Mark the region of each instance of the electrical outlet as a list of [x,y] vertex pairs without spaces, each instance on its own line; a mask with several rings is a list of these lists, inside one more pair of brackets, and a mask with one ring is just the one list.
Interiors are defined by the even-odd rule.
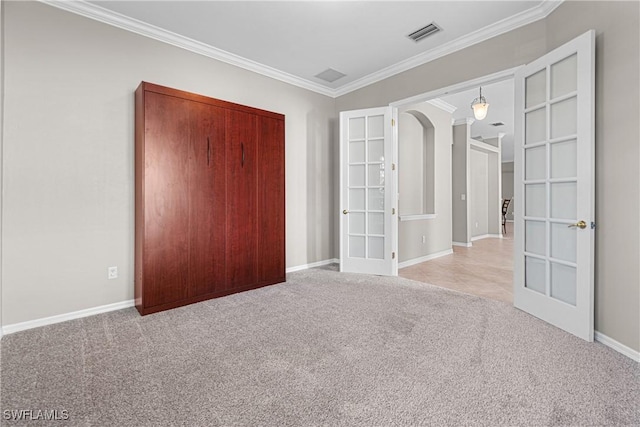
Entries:
[[111,266],[113,267],[108,267],[108,279],[116,279],[118,276],[118,270],[117,266]]

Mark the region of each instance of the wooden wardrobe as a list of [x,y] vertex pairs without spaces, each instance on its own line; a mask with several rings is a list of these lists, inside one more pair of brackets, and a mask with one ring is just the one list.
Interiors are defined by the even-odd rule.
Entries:
[[144,315],[200,301],[285,281],[285,236],[284,119],[283,115],[202,96],[149,83],[142,82],[135,93],[135,306]]

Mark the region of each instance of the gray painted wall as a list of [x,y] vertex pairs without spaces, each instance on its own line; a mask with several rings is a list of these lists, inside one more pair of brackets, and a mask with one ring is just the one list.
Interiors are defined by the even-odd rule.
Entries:
[[485,235],[489,233],[489,218],[488,214],[489,206],[489,165],[488,154],[471,148],[469,161],[470,185],[470,192],[469,196],[470,206],[470,215],[471,237],[475,237]]
[[[134,90],[142,80],[286,114],[286,205],[287,267],[334,258],[334,181],[338,171],[334,157],[338,147],[333,139],[336,117],[335,100],[144,37],[36,2],[3,2],[5,7],[5,60],[4,197],[3,214],[4,220],[2,282],[3,324],[7,325],[133,299],[134,173]],[[119,266],[119,279],[107,280],[107,266]]]
[[[502,199],[512,199],[514,194],[514,162],[503,162],[502,165]],[[507,220],[513,220],[513,208],[514,202],[512,201],[507,214]]]
[[468,232],[468,196],[467,192],[468,184],[467,174],[468,170],[467,166],[468,148],[467,140],[469,136],[469,126],[467,123],[453,126],[452,166],[452,239],[454,243],[468,244],[470,241],[470,236]]
[[640,129],[637,122],[640,112],[639,100],[640,48],[640,2],[597,1],[593,2],[566,1],[546,18],[417,67],[338,98],[337,109],[342,110],[379,106],[531,62],[535,59],[591,29],[596,29],[596,213],[598,225],[596,230],[595,279],[596,294],[595,305],[595,326],[598,331],[636,351],[640,351],[640,232],[638,217],[640,209]]
[[[452,114],[426,103],[423,103],[405,107],[399,111],[399,116],[403,116],[402,111],[411,110],[423,113],[430,121],[433,126],[434,152],[433,172],[435,178],[434,197],[434,205],[436,218],[410,221],[400,221],[398,229],[398,260],[402,262],[446,251],[451,249],[451,158],[452,131],[451,126]],[[413,190],[411,181],[404,179],[400,174],[399,185],[400,201],[399,212],[402,217],[403,194],[411,194]],[[401,132],[403,128],[399,128],[398,140],[399,160],[398,166],[399,172],[403,169],[403,161],[411,161],[411,151],[403,150],[401,146],[403,139]],[[415,136],[415,129],[409,134]],[[422,236],[425,236],[425,243],[422,242]]]
[[[286,114],[287,118],[287,266],[293,266],[335,257],[339,253],[335,225],[339,191],[336,111],[377,106],[524,64],[590,29],[596,29],[596,219],[596,330],[640,352],[640,227],[637,219],[640,208],[639,80],[640,68],[640,4],[636,2],[569,2],[564,3],[546,18],[417,67],[333,100],[286,84],[37,3],[5,2],[4,32],[5,54],[5,114],[3,166],[2,313],[3,325],[125,300],[132,298],[133,178],[133,91],[141,79]],[[106,266],[119,265],[120,280],[106,281]]]

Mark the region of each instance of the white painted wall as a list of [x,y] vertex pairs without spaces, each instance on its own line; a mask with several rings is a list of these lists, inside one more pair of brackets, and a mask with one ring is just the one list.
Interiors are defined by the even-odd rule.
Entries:
[[[5,73],[3,219],[2,322],[7,325],[133,299],[134,177],[134,90],[142,80],[285,114],[286,118],[286,157],[287,267],[334,258],[334,178],[338,172],[334,162],[336,114],[334,99],[311,92],[156,41],[36,2],[6,2],[4,19]],[[107,266],[119,266],[119,279],[107,280]]]

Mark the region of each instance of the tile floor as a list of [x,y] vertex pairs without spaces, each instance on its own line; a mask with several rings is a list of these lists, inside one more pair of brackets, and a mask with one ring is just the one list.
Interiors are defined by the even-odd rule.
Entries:
[[454,246],[454,253],[449,255],[399,270],[399,276],[463,292],[509,303],[513,303],[513,224],[508,222],[507,233],[502,239],[496,238],[487,238],[479,240],[473,242],[473,246],[469,248]]

